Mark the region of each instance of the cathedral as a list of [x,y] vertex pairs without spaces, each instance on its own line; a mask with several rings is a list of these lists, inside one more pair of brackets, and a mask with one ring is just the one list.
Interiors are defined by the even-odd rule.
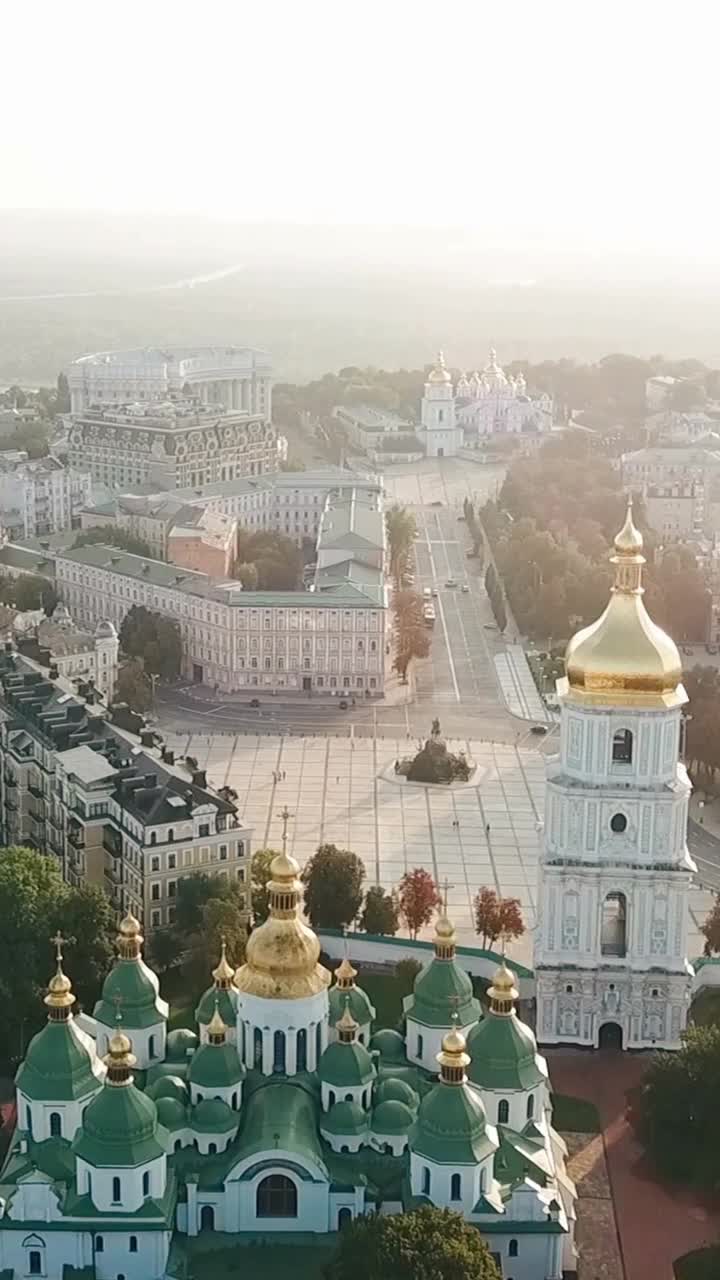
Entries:
[[489,361],[482,370],[468,375],[463,372],[454,387],[442,353],[438,353],[435,365],[428,376],[421,405],[421,425],[418,434],[424,445],[426,455],[431,457],[454,456],[465,443],[472,448],[494,435],[533,434],[549,432],[553,424],[553,402],[545,392],[535,400],[530,396],[522,372],[516,377],[507,375],[498,363],[496,351],[491,348]]
[[436,921],[434,955],[417,977],[399,1029],[373,1029],[375,1011],[347,956],[332,976],[321,964],[319,940],[300,918],[299,865],[284,850],[272,862],[268,919],[249,936],[245,963],[234,971],[224,952],[195,1011],[196,1029],[167,1030],[168,1010],[155,975],[143,960],[140,923],[129,914],[119,924],[118,955],[92,1015],[78,1012],[57,935],[57,966],[46,995],[48,1022],[32,1040],[17,1073],[17,1124],[0,1177],[0,1275],[10,1277],[44,1276],[49,1280],[160,1280],[180,1274],[192,1237],[215,1231],[268,1240],[336,1232],[351,1218],[368,1212],[401,1213],[423,1204],[450,1207],[479,1228],[507,1280],[557,1280],[574,1267],[575,1190],[565,1168],[566,1148],[554,1129],[547,1067],[531,1031],[518,1017],[515,977],[503,962],[495,974],[484,1013],[456,956],[455,929],[444,910]]
[[535,953],[538,1034],[542,1043],[637,1049],[679,1047],[689,1008],[692,972],[687,956],[690,888],[695,867],[686,843],[691,786],[681,756],[682,713],[686,701],[679,651],[671,638],[652,622],[642,601],[643,540],[628,508],[625,524],[614,542],[615,581],[607,608],[597,621],[575,635],[566,651],[566,674],[557,687],[561,709],[559,753],[548,758],[544,829],[542,833]]

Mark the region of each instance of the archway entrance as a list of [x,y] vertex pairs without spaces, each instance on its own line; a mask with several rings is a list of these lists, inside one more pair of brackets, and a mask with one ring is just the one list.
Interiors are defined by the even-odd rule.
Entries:
[[623,1046],[623,1031],[621,1026],[615,1022],[607,1022],[600,1027],[599,1034],[599,1049],[622,1050]]
[[340,1230],[348,1223],[352,1221],[352,1212],[348,1207],[344,1207],[339,1210],[338,1217],[338,1230]]
[[201,1210],[200,1221],[200,1226],[201,1230],[214,1230],[215,1222],[215,1216],[214,1207],[209,1205],[204,1205]]
[[275,1174],[267,1177],[258,1185],[256,1199],[256,1217],[278,1217],[289,1218],[297,1216],[297,1189],[295,1183],[285,1175]]

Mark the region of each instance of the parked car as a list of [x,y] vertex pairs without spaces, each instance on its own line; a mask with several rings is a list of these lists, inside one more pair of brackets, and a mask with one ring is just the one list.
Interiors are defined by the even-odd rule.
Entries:
[[548,733],[547,726],[540,724],[534,724],[531,729],[532,733],[539,736],[543,736]]
[[433,598],[438,598],[439,593],[436,587],[431,590],[431,594]]
[[343,710],[347,710],[349,705],[347,699],[342,699],[339,703],[339,709]]
[[261,704],[259,698],[252,698],[249,704],[251,708],[259,708]]
[[462,593],[468,593],[469,591],[469,586],[467,583],[463,583],[461,589]]
[[448,588],[456,588],[458,584],[454,578],[451,577],[446,580],[445,586]]

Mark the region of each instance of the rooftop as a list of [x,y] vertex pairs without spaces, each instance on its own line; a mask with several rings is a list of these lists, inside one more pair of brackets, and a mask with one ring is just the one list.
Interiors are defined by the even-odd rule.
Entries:
[[81,356],[72,362],[70,369],[74,372],[82,372],[90,366],[99,368],[131,366],[139,368],[155,368],[170,374],[174,372],[186,374],[203,370],[237,365],[249,369],[258,368],[270,371],[270,356],[267,350],[234,346],[202,346],[196,347],[172,346],[163,348],[155,347],[133,348],[104,351]]
[[364,431],[377,433],[392,432],[404,434],[414,432],[414,425],[393,412],[382,410],[366,405],[340,405],[335,408],[335,414],[344,417],[358,425]]

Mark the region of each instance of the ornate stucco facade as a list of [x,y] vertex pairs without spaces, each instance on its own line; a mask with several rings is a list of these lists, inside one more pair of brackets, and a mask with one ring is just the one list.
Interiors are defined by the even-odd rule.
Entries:
[[543,1042],[631,1048],[678,1047],[688,1012],[691,972],[687,957],[688,897],[694,867],[686,842],[690,782],[680,757],[681,713],[687,700],[681,681],[681,661],[673,641],[651,622],[642,603],[642,539],[629,516],[615,543],[616,582],[605,614],[571,641],[566,656],[567,678],[560,682],[561,723],[559,752],[548,759],[545,824],[541,837],[539,904],[535,951],[539,1037]]

